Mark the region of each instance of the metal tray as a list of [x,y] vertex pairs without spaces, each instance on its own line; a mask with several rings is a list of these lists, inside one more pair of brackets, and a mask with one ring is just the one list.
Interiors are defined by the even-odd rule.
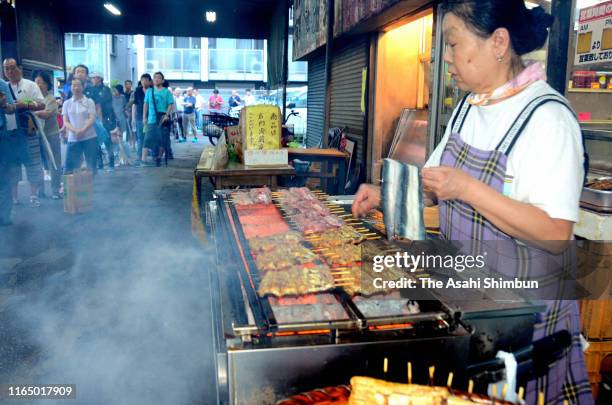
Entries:
[[[612,211],[612,191],[604,191],[592,189],[584,186],[581,196],[581,203],[589,208],[597,209],[599,208],[605,211]],[[610,179],[610,177],[602,177],[591,180],[593,181]]]

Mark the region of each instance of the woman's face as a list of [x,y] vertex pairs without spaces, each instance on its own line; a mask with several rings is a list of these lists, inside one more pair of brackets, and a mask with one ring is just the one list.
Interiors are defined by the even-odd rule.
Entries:
[[154,76],[154,84],[157,86],[161,86],[163,84],[164,80],[164,79],[161,75],[157,74],[155,75]]
[[140,82],[143,87],[150,87],[150,83],[151,84],[149,79],[145,77],[144,77],[142,78],[141,78]]
[[463,20],[452,13],[446,13],[443,22],[443,32],[446,44],[444,56],[444,60],[448,65],[449,72],[459,88],[464,91],[469,91],[477,93],[482,93],[493,90],[496,84],[490,82],[492,77],[497,77],[494,73],[499,67],[493,49],[492,40],[482,38],[470,30]]
[[40,77],[36,77],[35,82],[38,86],[41,91],[41,92],[45,93],[48,92],[48,87],[46,82]]

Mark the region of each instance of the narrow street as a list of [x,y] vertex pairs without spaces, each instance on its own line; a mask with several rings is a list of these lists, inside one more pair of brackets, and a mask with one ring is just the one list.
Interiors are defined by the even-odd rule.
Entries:
[[211,341],[208,275],[212,258],[191,235],[190,210],[193,170],[202,150],[203,140],[199,144],[175,144],[175,158],[167,167],[119,168],[113,173],[101,173],[94,179],[94,212],[77,215],[64,214],[62,201],[43,200],[41,208],[31,208],[23,191],[13,214],[14,225],[0,231],[0,383],[76,384],[78,394],[76,404],[210,404],[206,394],[215,387]]

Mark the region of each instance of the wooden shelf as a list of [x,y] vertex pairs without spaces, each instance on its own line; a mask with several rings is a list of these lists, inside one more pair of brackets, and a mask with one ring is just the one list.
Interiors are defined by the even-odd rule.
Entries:
[[568,88],[568,93],[593,93],[608,94],[612,94],[612,89],[599,89],[579,88],[570,88],[569,90]]
[[612,125],[612,120],[592,120],[588,121],[579,121],[580,124],[589,125]]

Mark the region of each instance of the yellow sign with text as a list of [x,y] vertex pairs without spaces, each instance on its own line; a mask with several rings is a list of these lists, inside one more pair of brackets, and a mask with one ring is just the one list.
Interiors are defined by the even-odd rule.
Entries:
[[241,110],[240,123],[243,148],[245,150],[259,150],[280,149],[281,145],[281,140],[282,120],[280,107],[272,105],[257,105],[245,107]]

